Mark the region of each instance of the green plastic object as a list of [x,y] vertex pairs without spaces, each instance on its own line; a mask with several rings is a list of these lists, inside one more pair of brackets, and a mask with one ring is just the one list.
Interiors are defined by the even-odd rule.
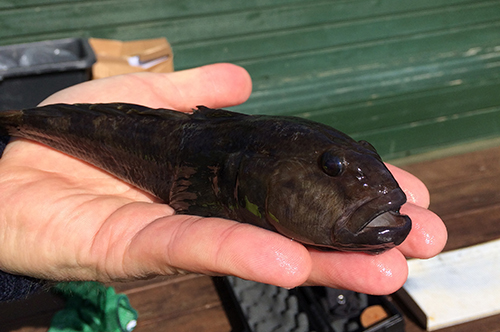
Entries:
[[126,295],[122,294],[116,294],[115,290],[111,287],[107,287],[100,283],[94,282],[70,282],[57,284],[52,291],[66,299],[66,307],[54,315],[48,332],[130,332],[136,327],[138,315],[136,311],[132,308]]

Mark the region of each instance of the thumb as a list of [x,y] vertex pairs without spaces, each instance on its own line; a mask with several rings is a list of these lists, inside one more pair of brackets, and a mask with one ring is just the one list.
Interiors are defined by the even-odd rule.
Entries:
[[189,111],[198,105],[203,105],[214,108],[232,106],[242,103],[247,100],[251,93],[252,85],[250,75],[241,67],[226,63],[221,63],[170,73],[138,73],[116,76],[82,83],[60,91],[44,100],[41,105],[57,103],[98,103],[121,102],[139,104],[154,108],[170,108],[182,111]]

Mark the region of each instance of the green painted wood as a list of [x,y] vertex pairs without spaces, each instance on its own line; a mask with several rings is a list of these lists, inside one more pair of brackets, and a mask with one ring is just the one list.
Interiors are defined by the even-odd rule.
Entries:
[[[47,2],[40,6],[31,6],[2,10],[0,14],[0,21],[2,28],[0,32],[0,39],[35,33],[39,34],[52,33],[63,33],[69,30],[77,31],[81,29],[87,29],[98,34],[100,29],[113,29],[117,27],[124,27],[127,34],[127,29],[136,30],[135,24],[150,24],[154,22],[170,20],[182,20],[188,16],[193,24],[199,17],[212,16],[211,23],[217,22],[217,28],[220,24],[216,19],[220,16],[247,9],[253,10],[256,6],[261,10],[283,4],[290,5],[299,0],[276,0],[256,1],[234,0],[205,1],[195,0],[185,0],[181,1],[173,0],[166,1],[162,0],[132,1],[102,0],[104,1],[84,1],[57,3]],[[166,28],[160,27],[164,34]],[[119,39],[131,39],[123,36]],[[196,38],[196,35],[191,35],[191,38]],[[232,25],[237,22],[231,21]],[[140,36],[144,34],[139,31]],[[22,17],[22,22],[18,19]]]
[[[477,3],[450,9],[437,8],[416,13],[412,12],[380,17],[358,19],[347,24],[342,21],[319,22],[312,26],[288,27],[284,30],[267,31],[217,40],[205,40],[178,45],[176,49],[182,60],[181,65],[187,67],[196,66],[199,62],[200,51],[204,51],[204,59],[210,62],[218,60],[221,56],[230,61],[250,65],[254,63],[260,63],[264,57],[266,62],[275,58],[277,62],[281,62],[281,66],[272,66],[277,70],[283,71],[286,77],[289,70],[290,62],[282,62],[290,54],[294,59],[301,51],[313,67],[298,67],[304,70],[319,70],[315,57],[311,57],[311,53],[315,52],[318,56],[325,57],[325,53],[332,54],[336,59],[332,60],[326,57],[324,61],[329,61],[330,67],[349,66],[349,63],[362,64],[366,63],[365,53],[359,53],[354,56],[347,56],[345,60],[339,63],[343,56],[337,56],[343,50],[356,50],[358,45],[375,44],[377,49],[383,50],[383,45],[397,39],[414,42],[415,39],[425,39],[428,35],[439,34],[448,34],[450,29],[464,29],[498,20],[500,9],[500,3],[496,3]],[[323,6],[309,6],[305,8],[298,8],[294,11],[272,13],[267,19],[272,21],[272,17],[282,17],[286,22],[295,20],[296,16],[315,17],[321,17],[333,10],[331,4]],[[455,18],[443,24],[443,16],[445,14]],[[416,46],[422,51],[422,43],[417,42]],[[406,48],[413,53],[416,53],[414,48]],[[214,33],[207,30],[207,37]],[[394,54],[398,58],[403,55]],[[250,49],[247,45],[254,45]],[[252,30],[257,31],[257,26]]]
[[56,0],[52,1],[48,0],[0,0],[0,9],[4,9],[23,8],[37,6],[42,6],[50,4],[52,5],[59,4],[64,4],[70,2],[77,2],[82,0]]
[[450,146],[465,142],[472,142],[484,139],[489,139],[500,136],[500,107],[492,107],[492,108],[477,110],[466,113],[455,114],[449,117],[432,119],[421,123],[409,123],[405,126],[391,128],[360,134],[353,135],[354,138],[370,140],[387,158],[400,158],[422,152],[426,152],[437,147]]
[[311,51],[290,53],[284,55],[267,57],[264,63],[263,59],[241,61],[237,62],[253,72],[258,82],[263,84],[261,88],[283,84],[288,82],[295,76],[306,81],[309,77],[314,80],[324,77],[333,78],[339,74],[352,77],[354,73],[362,71],[390,72],[397,68],[403,68],[407,70],[421,66],[436,64],[440,66],[448,66],[448,62],[464,58],[467,52],[494,52],[500,41],[499,37],[500,19],[492,23],[449,30],[442,30],[424,34],[387,39],[382,39],[356,44]]
[[[394,0],[377,3],[372,1],[301,1],[282,0],[266,1],[234,1],[228,0],[213,2],[203,2],[198,0],[170,1],[151,0],[143,1],[40,1],[30,0],[28,1],[0,1],[0,8],[7,8],[0,12],[0,21],[4,29],[0,31],[2,39],[1,43],[5,45],[5,37],[24,35],[26,31],[30,34],[39,34],[54,33],[58,31],[78,31],[85,28],[97,33],[108,28],[110,32],[115,26],[121,27],[122,39],[127,39],[125,35],[145,26],[158,24],[158,29],[172,33],[174,43],[178,32],[182,33],[188,25],[195,26],[198,34],[194,35],[188,31],[188,38],[183,41],[203,40],[211,36],[215,39],[225,36],[237,35],[282,29],[300,26],[314,26],[320,24],[336,22],[348,25],[353,21],[369,17],[375,17],[429,10],[438,10],[453,11],[468,10],[468,6],[478,5],[473,1],[454,0],[442,1],[420,1],[408,7],[408,3]],[[175,31],[168,31],[173,25],[183,27]],[[137,36],[146,34],[138,31]],[[191,23],[182,26],[183,22]],[[479,6],[485,2],[478,2]]]
[[[409,11],[407,3],[395,0],[385,1],[378,4],[365,7],[371,1],[294,1],[290,0],[244,1],[221,0],[214,2],[204,2],[199,0],[169,1],[154,0],[134,1],[66,1],[66,3],[48,2],[41,6],[24,6],[15,10],[4,10],[0,12],[0,21],[3,28],[0,32],[0,43],[5,44],[13,37],[37,38],[32,34],[42,34],[65,35],[69,33],[90,33],[95,36],[123,39],[142,38],[146,35],[167,33],[172,43],[188,43],[233,36],[301,27],[315,26],[327,23],[348,22],[379,15],[385,16]],[[411,5],[411,11],[439,8],[447,4],[448,11],[458,4],[468,2],[464,0],[431,1],[425,0]],[[49,24],[40,24],[40,19]]]
[[[391,98],[377,99],[370,101],[365,101],[355,104],[347,105],[299,115],[319,121],[327,117],[329,124],[353,135],[361,136],[365,133],[382,131],[386,128],[397,127],[417,126],[424,125],[426,121],[442,122],[458,116],[486,108],[495,107],[500,104],[500,81],[495,84],[472,87],[464,87],[460,89],[452,87],[441,90],[430,90],[410,95],[404,95]],[[356,119],[349,115],[353,113],[357,114]]]
[[248,102],[233,109],[249,113],[291,114],[330,124],[360,139],[369,139],[385,157],[394,158],[454,144],[500,135],[500,0],[339,0],[334,1],[278,0],[223,0],[213,1],[191,0],[0,0],[0,45],[68,37],[95,37],[128,40],[166,36],[174,48],[176,69],[183,69],[214,62],[228,61],[242,65],[251,73],[254,83],[254,92]]

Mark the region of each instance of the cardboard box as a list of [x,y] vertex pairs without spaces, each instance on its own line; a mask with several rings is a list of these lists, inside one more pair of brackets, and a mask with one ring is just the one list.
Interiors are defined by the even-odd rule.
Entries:
[[174,70],[173,65],[173,53],[170,45],[165,38],[130,41],[124,41],[104,39],[90,38],[89,42],[95,53],[97,60],[92,69],[94,79],[135,72],[171,72]]

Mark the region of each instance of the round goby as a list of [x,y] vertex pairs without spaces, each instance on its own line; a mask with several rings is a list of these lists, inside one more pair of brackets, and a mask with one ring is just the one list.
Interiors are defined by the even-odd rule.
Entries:
[[110,104],[55,104],[31,109],[0,112],[0,134],[26,138],[42,143],[94,165],[133,185],[154,195],[173,207],[177,213],[226,218],[255,225],[278,232],[299,242],[322,249],[378,253],[400,244],[411,230],[411,220],[398,212],[406,200],[406,196],[373,147],[365,141],[358,142],[329,126],[295,117],[255,115],[248,115],[200,106],[191,114],[164,109],[152,109],[137,105],[114,103]]

